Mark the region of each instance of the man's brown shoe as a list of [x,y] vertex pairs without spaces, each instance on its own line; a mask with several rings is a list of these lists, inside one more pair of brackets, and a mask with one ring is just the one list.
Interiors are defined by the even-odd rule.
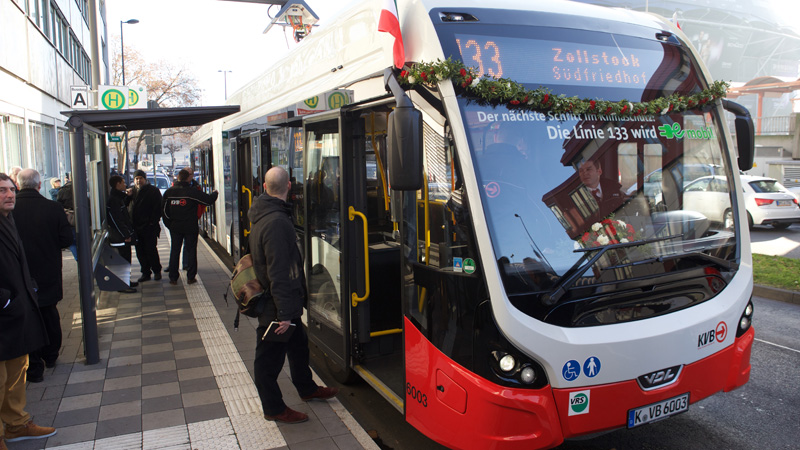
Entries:
[[338,388],[325,387],[319,386],[315,392],[307,396],[300,397],[303,401],[320,400],[327,400],[337,395],[339,391]]
[[264,418],[267,420],[286,423],[291,424],[304,422],[308,421],[308,415],[294,410],[288,407],[280,414],[276,415],[264,415]]
[[46,438],[55,435],[58,431],[52,427],[44,427],[36,425],[32,421],[28,421],[26,424],[17,426],[6,426],[5,437],[6,442],[15,442],[25,440]]

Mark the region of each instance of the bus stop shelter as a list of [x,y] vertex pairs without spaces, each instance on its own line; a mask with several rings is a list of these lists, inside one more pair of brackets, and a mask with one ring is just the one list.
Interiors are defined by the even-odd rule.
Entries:
[[[140,109],[108,111],[104,110],[74,110],[61,112],[68,118],[75,218],[77,253],[77,262],[82,319],[84,347],[87,364],[99,363],[99,344],[93,276],[97,271],[104,274],[114,272],[100,263],[107,246],[105,242],[107,234],[104,230],[105,204],[109,174],[109,156],[105,141],[105,134],[111,132],[196,126],[239,112],[240,106],[228,106]],[[111,275],[103,275],[99,280],[106,279],[110,282]]]

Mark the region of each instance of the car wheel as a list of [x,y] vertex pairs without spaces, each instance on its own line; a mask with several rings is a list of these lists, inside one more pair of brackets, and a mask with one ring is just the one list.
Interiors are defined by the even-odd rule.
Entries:
[[792,223],[774,223],[773,222],[772,227],[779,230],[783,230],[788,228],[791,224]]
[[723,226],[725,229],[729,229],[729,230],[734,228],[734,221],[732,211],[729,209],[724,212],[723,219]]
[[752,217],[750,213],[748,211],[747,215],[748,219],[748,225],[751,230],[754,228],[754,222]]

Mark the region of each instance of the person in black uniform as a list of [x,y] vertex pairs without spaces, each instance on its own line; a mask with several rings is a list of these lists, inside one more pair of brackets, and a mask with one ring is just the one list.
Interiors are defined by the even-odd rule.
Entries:
[[138,169],[134,174],[134,182],[135,188],[130,207],[132,223],[137,237],[135,245],[137,258],[140,264],[142,274],[138,281],[142,282],[151,280],[151,271],[157,281],[161,279],[161,265],[157,247],[158,238],[161,231],[160,222],[161,218],[162,196],[158,188],[148,183],[146,173]]
[[197,265],[197,257],[196,250],[199,232],[198,218],[197,213],[199,205],[211,206],[219,196],[216,190],[210,195],[191,187],[191,173],[183,168],[178,175],[178,181],[164,193],[162,202],[163,210],[162,216],[164,223],[170,231],[171,242],[170,258],[168,263],[170,284],[176,284],[179,277],[179,260],[182,246],[185,246],[184,258],[187,262],[187,284],[196,283]]
[[[110,243],[124,259],[130,263],[132,260],[131,245],[135,242],[135,234],[127,207],[130,200],[124,179],[120,175],[110,176],[109,183],[111,188],[108,200],[106,205],[107,213],[107,227],[109,232],[108,237]],[[139,282],[129,281],[130,288],[118,291],[124,293],[130,293],[137,292],[135,288]]]

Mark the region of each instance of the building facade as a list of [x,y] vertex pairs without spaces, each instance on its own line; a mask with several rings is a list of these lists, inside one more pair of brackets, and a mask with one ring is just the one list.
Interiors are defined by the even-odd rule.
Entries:
[[109,70],[105,13],[105,0],[0,0],[0,171],[7,172],[14,166],[35,168],[42,175],[43,189],[49,189],[48,180],[53,177],[63,178],[70,172],[69,137],[65,116],[60,112],[71,109],[71,86],[89,86],[91,90],[99,84],[108,84]]

